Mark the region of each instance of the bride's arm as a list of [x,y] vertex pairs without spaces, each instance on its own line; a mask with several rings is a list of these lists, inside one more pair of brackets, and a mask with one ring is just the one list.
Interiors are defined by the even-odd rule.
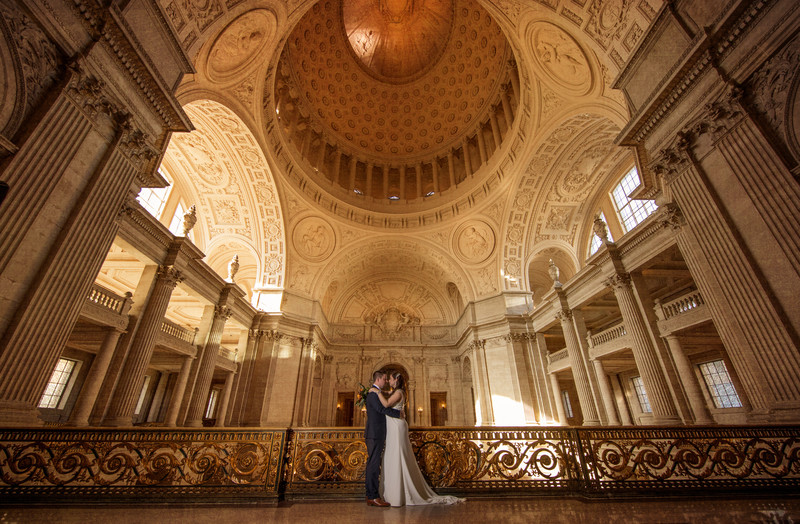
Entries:
[[386,406],[392,406],[402,399],[403,397],[403,393],[401,389],[399,389],[392,392],[392,393],[386,401]]

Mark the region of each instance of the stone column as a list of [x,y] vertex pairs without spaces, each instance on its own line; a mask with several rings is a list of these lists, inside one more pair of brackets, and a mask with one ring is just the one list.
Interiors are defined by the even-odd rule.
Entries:
[[448,171],[450,186],[451,188],[455,188],[456,184],[455,173],[454,158],[453,149],[449,149],[447,155],[448,167]]
[[335,157],[332,174],[330,178],[331,182],[335,184],[338,183],[341,167],[341,162],[342,152],[337,147],[335,150]]
[[626,330],[632,342],[632,352],[652,409],[655,424],[680,424],[680,419],[678,415],[656,351],[650,339],[645,322],[638,307],[632,288],[629,275],[624,273],[614,275],[605,283],[612,288],[618,303]]
[[240,364],[237,383],[233,393],[233,401],[229,412],[228,426],[240,426],[242,423],[242,417],[248,396],[253,367],[255,363],[255,347],[258,334],[258,330],[251,329],[242,332],[240,335],[239,350],[243,357]]
[[477,399],[477,407],[480,408],[476,414],[480,417],[480,425],[493,425],[495,421],[491,399],[491,392],[489,384],[485,351],[485,340],[474,340],[469,346],[472,351],[473,373],[474,386]]
[[89,426],[89,419],[96,400],[113,355],[120,337],[123,332],[115,328],[108,328],[101,346],[91,365],[76,403],[71,414],[70,425],[79,426]]
[[473,174],[472,161],[469,148],[469,141],[465,136],[462,142],[462,148],[464,160],[465,170],[465,177],[470,178]]
[[432,160],[432,173],[433,191],[438,195],[440,191],[439,177],[439,173],[438,158],[434,157]]
[[424,191],[422,183],[422,166],[420,162],[415,165],[416,181],[418,197],[424,197]]
[[485,138],[483,134],[483,124],[480,124],[477,129],[477,135],[476,133],[478,144],[480,161],[482,165],[486,163],[488,159],[487,151],[486,147]]
[[355,156],[351,156],[350,160],[349,183],[349,190],[354,192],[355,188],[355,184],[357,169],[357,160]]
[[698,381],[692,365],[688,359],[676,335],[670,334],[665,337],[676,367],[693,414],[695,424],[706,425],[715,423],[709,412],[701,387]]
[[544,334],[540,333],[535,333],[533,343],[531,349],[534,373],[533,373],[537,386],[537,396],[540,407],[540,417],[537,421],[541,424],[551,420],[556,420],[558,415],[556,405],[558,403],[557,392],[553,392],[548,377],[547,347]]
[[513,123],[513,118],[514,118],[508,97],[508,93],[509,85],[505,84],[501,86],[501,102],[506,122],[509,129],[510,129]]
[[509,75],[514,94],[515,99],[519,101],[520,99],[520,87],[519,80],[517,74],[517,68],[515,60],[509,60],[510,71],[509,69]]
[[233,370],[227,374],[223,389],[222,390],[218,406],[215,427],[225,427],[225,422],[227,418],[229,403],[233,386],[234,379],[236,374]]
[[373,163],[368,163],[366,168],[365,189],[365,196],[372,197],[373,195],[372,191],[373,181]]
[[617,375],[609,377],[616,405],[621,419],[622,425],[627,426],[633,425],[633,422],[630,416],[629,410],[624,392],[622,388]]
[[493,105],[490,110],[490,122],[491,126],[492,134],[495,144],[495,150],[499,149],[501,144],[502,139],[501,132],[497,118],[496,113],[498,109],[497,105]]
[[399,183],[400,191],[400,199],[405,201],[406,197],[406,166],[404,165],[400,167],[400,185]]
[[190,373],[192,363],[194,358],[186,355],[183,362],[174,387],[170,400],[164,423],[168,427],[175,427],[177,424],[177,420],[186,387]]
[[561,391],[559,383],[557,377],[554,373],[549,373],[551,385],[554,395],[556,399],[556,408],[558,419],[559,425],[567,425],[568,423],[566,414],[561,395]]
[[[88,131],[89,125],[73,102],[65,98],[56,103],[45,119],[46,137],[35,133],[12,159],[3,173],[13,189],[4,203],[0,221],[0,285],[7,294],[0,303],[0,332],[5,330],[0,339],[0,422],[10,425],[39,425],[37,405],[118,229],[117,218],[136,180],[141,164],[130,155],[150,153],[148,146],[137,143],[140,136],[132,131],[129,121],[95,123],[114,136],[110,139]],[[62,177],[75,177],[68,182],[64,182],[56,189]],[[28,144],[41,149],[28,151]],[[86,164],[95,166],[86,172]],[[30,143],[41,138],[43,143]]]
[[599,359],[594,359],[590,361],[593,363],[601,395],[608,420],[608,425],[619,425],[620,423],[615,410],[613,395],[609,382],[602,363]]
[[156,336],[161,326],[173,289],[182,279],[181,273],[173,266],[161,266],[138,329],[130,349],[106,419],[106,424],[113,426],[130,426],[144,376],[153,351]]
[[215,309],[211,328],[199,364],[194,388],[187,412],[186,420],[184,425],[188,427],[201,427],[209,391],[218,355],[225,324],[233,312],[229,307],[217,305]]
[[600,424],[599,416],[596,409],[589,382],[589,378],[583,360],[579,341],[575,332],[572,317],[572,311],[563,308],[555,317],[560,321],[566,344],[575,383],[584,420],[582,425],[591,426]]

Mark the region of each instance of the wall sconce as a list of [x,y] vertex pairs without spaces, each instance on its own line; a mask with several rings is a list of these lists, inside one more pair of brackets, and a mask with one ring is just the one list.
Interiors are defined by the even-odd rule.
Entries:
[[442,402],[440,407],[443,409],[447,408],[446,407],[446,403],[444,402]]
[[417,411],[419,415],[421,415],[423,411],[423,409],[421,406],[417,408]]
[[341,408],[341,404],[339,403],[337,403],[336,408],[338,410],[342,409]]
[[362,413],[366,413],[366,407],[362,407],[361,410]]

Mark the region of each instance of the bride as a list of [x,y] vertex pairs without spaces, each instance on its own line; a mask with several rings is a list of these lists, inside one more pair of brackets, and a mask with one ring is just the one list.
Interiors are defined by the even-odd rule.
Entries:
[[[387,417],[387,428],[385,448],[383,456],[381,491],[384,499],[393,506],[437,504],[453,504],[465,500],[452,496],[439,496],[428,485],[419,468],[408,437],[408,426],[405,419]],[[405,400],[403,378],[399,372],[393,372],[388,380],[392,390],[388,398],[384,398],[382,392],[373,386],[383,406],[403,411]]]

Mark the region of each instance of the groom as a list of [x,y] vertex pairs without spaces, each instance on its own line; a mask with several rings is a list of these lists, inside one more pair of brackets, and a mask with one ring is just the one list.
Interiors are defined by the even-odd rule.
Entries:
[[[369,391],[366,401],[367,411],[367,417],[365,435],[368,457],[366,465],[366,497],[368,506],[389,507],[389,503],[380,498],[379,489],[379,481],[382,458],[386,436],[386,415],[400,419],[403,415],[401,411],[390,408],[383,407],[375,391]],[[387,379],[386,373],[376,370],[373,374],[373,386],[381,390],[385,386]]]

